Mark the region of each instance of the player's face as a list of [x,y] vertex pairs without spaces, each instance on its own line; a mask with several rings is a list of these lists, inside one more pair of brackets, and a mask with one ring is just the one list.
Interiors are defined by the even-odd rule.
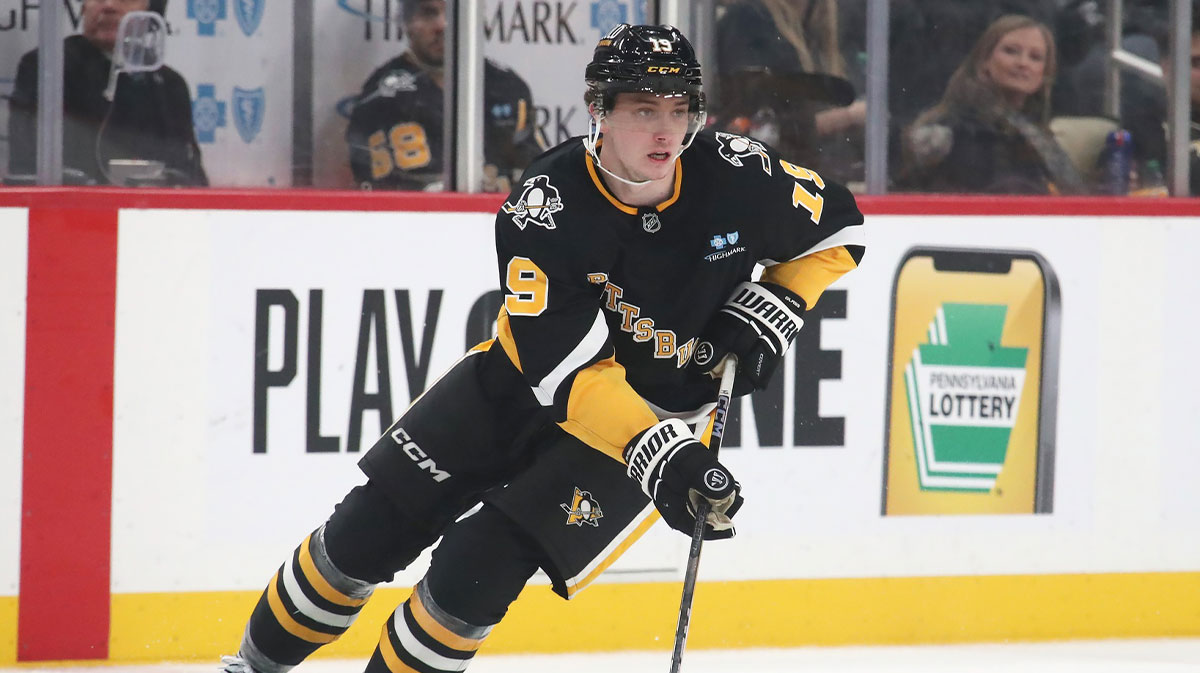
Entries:
[[1044,83],[1045,69],[1048,49],[1044,35],[1039,28],[1032,26],[1011,31],[1003,35],[982,65],[982,74],[995,85],[1006,98],[1019,105],[1029,96],[1039,91]]
[[673,175],[674,159],[685,141],[693,115],[689,114],[689,102],[686,96],[663,96],[639,93],[622,93],[617,95],[612,110],[605,115],[602,131],[605,139],[602,148],[606,166],[624,171],[626,178],[636,180],[655,180]]
[[424,63],[440,66],[444,63],[444,41],[446,25],[446,8],[444,0],[416,0],[418,5],[410,19],[406,22],[405,27],[413,53]]
[[84,0],[82,11],[82,34],[93,44],[105,51],[111,52],[114,47],[120,21],[129,11],[144,11],[148,9],[149,0]]

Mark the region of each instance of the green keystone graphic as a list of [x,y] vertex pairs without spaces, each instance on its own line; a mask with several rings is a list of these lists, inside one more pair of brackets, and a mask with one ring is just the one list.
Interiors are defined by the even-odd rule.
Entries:
[[979,493],[990,491],[1003,467],[1024,384],[1028,348],[1001,346],[1001,340],[1007,305],[947,303],[939,307],[929,327],[928,342],[917,346],[904,374],[920,490]]

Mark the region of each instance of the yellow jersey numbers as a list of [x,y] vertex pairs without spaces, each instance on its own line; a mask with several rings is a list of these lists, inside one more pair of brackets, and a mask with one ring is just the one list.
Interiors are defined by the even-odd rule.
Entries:
[[395,125],[388,131],[379,130],[369,136],[368,143],[370,153],[372,175],[376,180],[391,174],[393,170],[409,171],[429,165],[432,159],[425,128],[418,123],[406,122]]
[[546,309],[548,300],[548,283],[546,274],[529,258],[517,256],[512,258],[507,265],[506,286],[509,293],[505,297],[505,308],[509,315],[520,316],[538,316]]

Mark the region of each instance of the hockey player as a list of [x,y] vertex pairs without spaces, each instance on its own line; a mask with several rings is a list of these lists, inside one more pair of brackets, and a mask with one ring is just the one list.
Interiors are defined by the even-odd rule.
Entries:
[[[742,487],[694,436],[685,421],[704,418],[717,396],[713,373],[728,352],[740,356],[739,393],[764,387],[802,324],[803,313],[837,277],[856,267],[863,254],[862,218],[849,192],[746,137],[702,132],[705,102],[699,65],[688,41],[671,26],[619,26],[599,42],[585,76],[593,130],[538,157],[497,213],[495,231],[503,306],[498,319],[498,336],[472,349],[405,412],[359,462],[369,480],[352,491],[283,564],[254,609],[237,657],[228,657],[226,670],[271,673],[288,669],[347,629],[371,592],[443,535],[428,572],[387,621],[367,672],[462,671],[537,568],[545,570],[556,592],[567,599],[588,584],[653,522],[655,509],[670,526],[689,535],[695,524],[693,504],[707,498],[706,538],[731,538]],[[757,282],[750,279],[757,262],[767,267]]]
[[[365,82],[351,113],[346,135],[355,183],[365,189],[438,190],[443,186],[444,66],[446,0],[403,0],[402,19],[410,48],[375,70]],[[518,74],[487,59],[484,65],[484,191],[510,191],[513,181],[530,161],[546,148],[534,122],[534,110],[529,86]]]

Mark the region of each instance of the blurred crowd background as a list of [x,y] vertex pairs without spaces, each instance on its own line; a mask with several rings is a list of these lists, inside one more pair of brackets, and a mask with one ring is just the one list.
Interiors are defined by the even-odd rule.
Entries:
[[[296,0],[59,0],[48,10],[32,0],[0,0],[0,173],[6,186],[39,184],[483,191],[509,191],[531,159],[548,147],[588,131],[582,72],[597,41],[619,23],[675,23],[694,41],[704,66],[710,129],[754,136],[793,161],[850,186],[857,193],[912,193],[1187,196],[1200,191],[1200,43],[1192,0],[490,0]],[[43,62],[61,66],[62,106],[42,112]],[[38,157],[49,139],[61,139],[61,168]],[[1187,85],[1172,86],[1173,63],[1191,64]],[[1170,122],[1177,102],[1191,112]],[[1172,22],[1190,13],[1190,25]],[[40,25],[49,16],[56,30]]]

